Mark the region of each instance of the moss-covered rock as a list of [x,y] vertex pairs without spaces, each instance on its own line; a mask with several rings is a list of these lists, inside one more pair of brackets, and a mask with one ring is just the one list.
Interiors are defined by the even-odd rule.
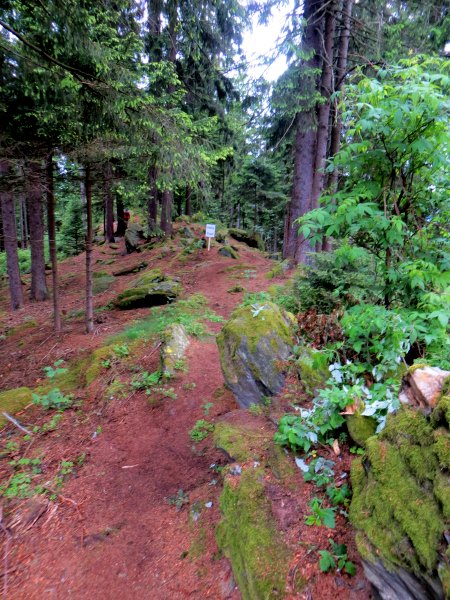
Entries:
[[124,236],[126,249],[129,254],[136,251],[141,241],[145,240],[144,228],[140,224],[136,223],[130,223],[127,228]]
[[281,363],[290,356],[292,345],[292,321],[286,312],[281,310],[272,301],[258,307],[254,306],[244,306],[233,312],[230,319],[217,338],[223,375],[228,386],[234,393],[239,404],[244,407],[263,402],[265,396],[275,395],[281,388],[284,382],[284,371]]
[[181,284],[170,279],[166,279],[160,268],[156,268],[142,275],[133,282],[128,289],[118,295],[114,305],[121,309],[129,309],[141,307],[148,307],[166,304],[174,301],[181,291]]
[[6,419],[1,413],[6,412],[11,415],[14,415],[22,409],[32,401],[32,390],[26,387],[20,387],[1,392],[0,391],[0,426],[2,426],[6,423]]
[[264,251],[264,243],[260,235],[256,233],[250,233],[245,230],[235,228],[231,228],[228,230],[230,236],[236,240],[240,242],[244,243],[250,247],[254,248],[258,248],[259,250]]
[[112,274],[116,277],[125,276],[130,274],[134,274],[139,272],[146,268],[148,264],[146,261],[140,261],[138,262],[133,264],[116,271],[115,270]]
[[348,432],[352,440],[359,446],[364,447],[367,440],[369,438],[375,434],[377,426],[376,420],[370,417],[364,416],[356,412],[355,414],[346,416],[346,420]]
[[98,272],[93,274],[94,275],[93,280],[93,294],[95,295],[103,292],[109,289],[112,284],[115,280],[114,277],[105,272]]
[[213,439],[216,447],[224,451],[233,461],[244,462],[250,460],[254,460],[259,461],[268,448],[273,443],[271,439],[273,436],[264,432],[259,431],[257,427],[245,426],[222,421],[215,424]]
[[[380,435],[371,437],[366,442],[366,455],[354,461],[352,468],[353,497],[350,512],[351,521],[358,531],[357,540],[358,548],[366,563],[366,575],[376,585],[382,585],[386,588],[380,591],[381,597],[386,598],[402,589],[402,598],[430,597],[443,598],[443,587],[448,576],[448,560],[442,553],[442,542],[450,510],[450,482],[449,424],[444,407],[447,400],[443,398],[429,418],[420,412],[409,407],[403,407],[394,415],[389,415],[386,427]],[[410,589],[405,587],[407,579],[411,577],[422,595],[412,594]]]
[[239,479],[230,474],[225,477],[224,488],[220,501],[222,519],[218,526],[216,535],[218,546],[229,559],[232,565],[233,573],[240,590],[243,600],[266,600],[285,597],[285,584],[289,561],[289,552],[282,540],[271,515],[270,503],[265,494],[264,487],[264,474],[262,469],[244,469]]
[[238,259],[239,257],[238,253],[230,246],[223,246],[223,247],[219,249],[218,253],[221,255],[229,258]]
[[328,365],[328,360],[325,354],[311,347],[306,346],[301,349],[296,363],[298,374],[307,392],[311,394],[315,394],[320,389],[324,388],[327,380],[330,376]]
[[162,372],[164,376],[169,377],[174,375],[178,362],[182,360],[189,344],[189,339],[183,325],[176,323],[171,323],[165,330],[163,334],[163,344],[161,352],[161,358]]

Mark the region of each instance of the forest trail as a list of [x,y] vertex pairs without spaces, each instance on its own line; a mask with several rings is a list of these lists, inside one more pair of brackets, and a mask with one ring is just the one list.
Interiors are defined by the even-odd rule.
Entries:
[[[39,482],[54,488],[59,477],[62,484],[52,502],[45,496],[10,501],[3,520],[12,533],[8,554],[7,600],[63,599],[130,600],[241,599],[229,562],[218,550],[214,534],[221,517],[218,500],[222,491],[222,467],[229,463],[229,456],[215,448],[211,435],[195,443],[188,434],[201,418],[215,424],[221,420],[254,428],[271,440],[276,421],[300,394],[297,377],[288,377],[286,387],[265,417],[239,408],[232,394],[224,385],[215,337],[223,323],[206,319],[208,335],[191,338],[184,367],[164,386],[170,390],[151,401],[144,391],[135,390],[129,385],[137,373],[157,371],[160,365],[158,336],[132,347],[132,355],[115,365],[121,385],[111,392],[112,370],[102,369],[92,385],[78,390],[79,408],[66,410],[55,430],[44,431],[50,416],[32,405],[17,417],[27,426],[41,425],[40,432],[27,443],[10,423],[1,432],[5,441],[20,440],[20,451],[4,453],[0,474],[3,481],[15,471],[8,461],[24,457],[40,458]],[[109,338],[150,315],[148,309],[117,311],[110,303],[136,276],[115,277],[111,287],[95,296],[96,324],[94,335],[86,336],[80,309],[83,305],[83,255],[61,263],[62,300],[66,321],[64,334],[56,340],[51,332],[51,303],[28,304],[24,311],[30,323],[20,312],[3,320],[7,334],[0,362],[3,388],[40,385],[43,367],[61,359],[73,364],[108,343]],[[111,272],[143,260],[181,281],[185,300],[201,293],[207,300],[209,310],[226,320],[245,292],[229,293],[230,288],[242,287],[251,293],[266,290],[271,283],[286,283],[284,276],[269,281],[267,274],[276,264],[258,251],[237,242],[239,261],[219,255],[219,244],[184,255],[177,236],[169,251],[156,248],[138,255],[121,256],[121,248],[101,246],[94,249],[95,270]],[[371,597],[360,566],[353,579],[318,572],[317,549],[328,547],[329,530],[303,524],[315,490],[304,483],[299,471],[291,466],[292,474],[284,488],[270,470],[265,473],[265,484],[273,515],[293,553],[289,567],[288,598],[299,600],[366,600]],[[351,558],[359,565],[350,524],[339,516],[333,535],[346,542]],[[345,451],[336,465],[337,476],[347,477],[352,456]],[[306,588],[294,592],[296,581],[309,582]],[[72,466],[61,473],[64,462]]]
[[[59,504],[26,533],[14,538],[8,562],[14,569],[10,576],[8,597],[19,599],[63,598],[130,599],[239,598],[227,559],[215,557],[214,529],[219,519],[220,476],[211,465],[226,464],[226,458],[207,441],[194,446],[188,434],[198,419],[207,418],[213,421],[237,406],[232,394],[225,390],[214,335],[203,339],[193,339],[187,353],[187,372],[179,374],[171,383],[177,399],[166,398],[151,407],[144,392],[136,392],[124,399],[115,399],[106,404],[85,397],[83,418],[67,414],[57,433],[45,436],[34,453],[44,456],[49,468],[59,460],[69,460],[86,453],[85,465],[65,484]],[[218,255],[217,245],[208,253],[205,249],[183,266],[173,264],[167,271],[181,275],[185,298],[192,294],[204,294],[213,310],[226,319],[243,295],[226,293],[243,273],[248,277],[239,280],[250,291],[262,290],[268,283],[265,274],[274,264],[259,253],[239,244],[241,269],[227,271],[238,262]],[[42,323],[41,330],[27,346],[27,357],[22,359],[39,365],[45,348],[45,364],[51,364],[61,350],[82,342],[84,347],[101,344],[102,329],[89,341],[76,327],[49,353],[50,340],[42,344],[49,323]],[[159,351],[144,347],[134,361],[151,373],[159,367]],[[182,505],[179,511],[167,501],[180,491],[189,501],[190,509]],[[122,321],[143,310],[112,314]],[[81,305],[82,296],[78,287],[78,295],[69,298],[70,303]],[[211,323],[208,327],[215,334],[221,329],[221,323]],[[124,264],[136,261],[135,256],[116,259]],[[78,258],[67,262],[66,270],[73,267]],[[149,266],[167,267],[171,260]],[[119,286],[134,275],[116,281]],[[92,439],[99,426],[103,432]],[[38,510],[30,501],[30,510]],[[209,410],[201,407],[212,404]]]

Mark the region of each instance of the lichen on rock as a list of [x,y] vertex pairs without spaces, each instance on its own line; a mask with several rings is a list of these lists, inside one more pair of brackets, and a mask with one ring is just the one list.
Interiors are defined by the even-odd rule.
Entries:
[[184,356],[189,343],[189,339],[183,325],[174,322],[167,327],[163,334],[163,344],[161,352],[161,358],[162,372],[164,376],[169,377],[173,376],[175,372],[177,364]]
[[292,320],[287,313],[270,301],[263,305],[245,306],[235,310],[217,338],[223,375],[228,386],[233,392],[241,407],[248,407],[252,404],[262,403],[265,396],[275,395],[281,388],[284,382],[284,372],[281,362],[287,360],[290,355],[292,347]]

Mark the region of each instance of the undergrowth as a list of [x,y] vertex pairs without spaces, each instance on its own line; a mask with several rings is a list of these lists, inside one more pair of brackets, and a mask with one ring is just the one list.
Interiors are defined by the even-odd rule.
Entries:
[[184,300],[180,300],[175,303],[161,307],[152,308],[149,317],[143,320],[135,322],[123,331],[109,339],[107,343],[122,342],[126,341],[129,342],[141,339],[149,339],[162,333],[168,325],[175,323],[180,324],[184,326],[188,335],[197,336],[202,336],[208,333],[203,321],[222,322],[223,318],[207,307],[207,300],[202,294],[196,294]]

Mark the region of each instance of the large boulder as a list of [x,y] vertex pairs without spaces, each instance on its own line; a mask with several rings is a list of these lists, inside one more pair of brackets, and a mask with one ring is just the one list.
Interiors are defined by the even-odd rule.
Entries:
[[149,307],[166,304],[174,301],[181,291],[181,284],[171,279],[166,278],[162,273],[160,269],[154,269],[144,274],[132,283],[130,287],[120,294],[118,296],[115,302],[116,306],[120,309],[129,309],[145,307]]
[[450,411],[450,397],[444,395],[437,401],[434,410],[428,415],[410,406],[402,406],[397,413],[389,415],[385,429],[377,436],[369,437],[365,443],[366,453],[352,463],[353,497],[350,510],[350,520],[357,530],[356,540],[359,552],[362,556],[366,575],[375,587],[383,600],[420,600],[428,598],[442,599],[450,596],[450,571],[446,532],[450,515],[450,444],[449,433]]
[[233,228],[228,229],[229,235],[237,241],[244,243],[250,247],[254,248],[258,248],[259,250],[264,251],[264,243],[260,235],[256,233],[250,233],[245,230]]
[[132,223],[128,225],[125,234],[125,243],[126,249],[129,254],[136,251],[141,241],[145,240],[144,230],[142,226],[137,223]]
[[284,382],[284,372],[282,361],[286,361],[291,354],[294,317],[271,302],[261,305],[243,306],[232,313],[231,318],[223,328],[217,339],[219,348],[221,365],[225,381],[234,394],[240,406],[247,407],[252,404],[263,403],[265,397],[276,394],[282,387]]
[[189,338],[183,325],[177,323],[173,323],[168,326],[164,332],[163,337],[163,343],[161,353],[162,372],[164,376],[169,377],[173,376],[180,361],[182,361],[189,343]]
[[142,261],[135,263],[126,267],[124,267],[119,270],[115,271],[112,273],[114,277],[124,276],[137,273],[145,269],[148,265],[149,264],[145,261]]

